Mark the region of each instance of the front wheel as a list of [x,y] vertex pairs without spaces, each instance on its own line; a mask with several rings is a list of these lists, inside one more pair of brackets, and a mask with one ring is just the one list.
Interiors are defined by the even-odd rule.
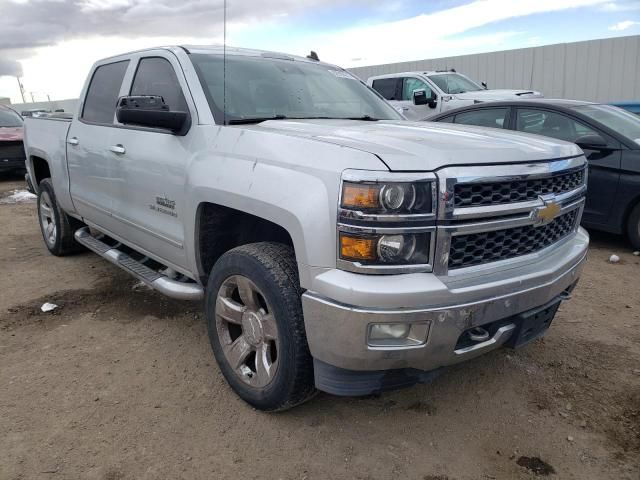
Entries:
[[293,250],[286,245],[268,242],[240,246],[226,253],[216,262],[208,281],[206,297],[206,313],[209,339],[217,362],[228,383],[241,398],[259,410],[269,411],[286,410],[311,398],[315,392],[312,361],[306,338],[301,303],[301,292]]
[[631,243],[635,249],[640,249],[640,203],[638,203],[633,209],[630,214],[627,225],[627,231],[628,237]]

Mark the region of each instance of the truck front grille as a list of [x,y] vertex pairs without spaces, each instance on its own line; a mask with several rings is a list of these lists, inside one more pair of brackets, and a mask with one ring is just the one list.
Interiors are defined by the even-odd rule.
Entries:
[[25,159],[25,152],[24,147],[22,141],[11,141],[7,142],[0,142],[0,161],[4,159]]
[[578,219],[579,210],[575,209],[557,217],[550,223],[540,226],[528,225],[503,229],[494,231],[452,236],[448,264],[449,269],[469,267],[495,261],[504,260],[536,252],[549,246],[570,234],[575,227]]
[[560,194],[572,191],[580,187],[584,182],[585,167],[580,169],[543,178],[509,181],[486,183],[460,183],[455,185],[454,194],[454,207],[471,207],[496,205],[535,200],[541,195],[554,194]]

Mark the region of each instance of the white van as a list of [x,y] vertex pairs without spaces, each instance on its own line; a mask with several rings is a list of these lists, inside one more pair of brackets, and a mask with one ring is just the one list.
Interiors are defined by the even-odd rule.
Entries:
[[511,100],[514,96],[521,98],[544,97],[540,92],[529,90],[488,89],[485,82],[480,85],[464,75],[452,70],[443,71],[409,72],[382,75],[370,77],[366,82],[387,100],[400,112],[410,120],[421,120],[444,111],[481,102],[504,100]]

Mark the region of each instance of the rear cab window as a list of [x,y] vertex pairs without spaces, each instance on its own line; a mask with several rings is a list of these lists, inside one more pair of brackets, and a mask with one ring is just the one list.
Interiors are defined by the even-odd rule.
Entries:
[[102,65],[97,67],[92,76],[86,95],[82,112],[81,119],[86,122],[108,125],[112,125],[114,122],[115,112],[120,91],[125,74],[129,64],[129,60],[126,60]]

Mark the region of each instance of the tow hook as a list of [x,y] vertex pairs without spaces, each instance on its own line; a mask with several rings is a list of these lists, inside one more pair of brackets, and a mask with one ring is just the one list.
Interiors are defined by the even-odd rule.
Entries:
[[481,327],[476,327],[470,330],[469,330],[468,334],[470,339],[475,342],[483,342],[489,339],[490,334],[487,330]]

